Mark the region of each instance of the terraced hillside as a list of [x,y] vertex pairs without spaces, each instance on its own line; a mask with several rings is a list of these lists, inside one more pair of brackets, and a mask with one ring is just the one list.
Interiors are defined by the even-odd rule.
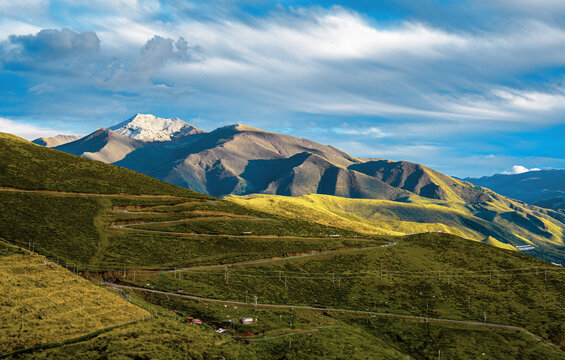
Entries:
[[230,201],[258,210],[278,215],[309,220],[322,224],[330,224],[366,234],[390,234],[397,235],[433,231],[440,231],[458,235],[462,237],[487,243],[502,248],[516,250],[516,246],[532,245],[527,254],[549,261],[565,264],[565,228],[563,215],[557,212],[532,206],[513,200],[498,196],[484,202],[473,204],[449,201],[415,198],[405,202],[363,199],[353,199],[324,195],[313,194],[299,197],[290,197],[266,195],[251,195],[243,197],[229,197]]
[[[40,351],[29,351],[23,355],[30,358],[106,357],[111,358],[231,358],[270,359],[274,357],[298,358],[436,358],[439,350],[445,358],[475,358],[483,356],[500,359],[562,359],[565,344],[564,269],[519,253],[502,250],[451,235],[434,233],[410,236],[367,235],[343,226],[331,226],[250,209],[234,203],[182,189],[167,190],[169,185],[133,172],[76,157],[69,157],[70,169],[51,170],[51,163],[63,166],[62,153],[7,137],[0,139],[9,155],[0,166],[1,201],[0,236],[10,243],[29,248],[99,284],[100,280],[155,316],[150,319]],[[8,318],[7,336],[17,336],[17,319]],[[66,326],[79,327],[82,318],[75,316]],[[82,189],[80,179],[85,175],[91,180]],[[40,181],[33,178],[33,170],[45,175]],[[74,294],[63,303],[76,306]],[[239,322],[244,317],[254,318],[249,325]],[[112,187],[115,179],[128,179]],[[50,297],[41,297],[42,302],[49,305]],[[41,288],[47,279],[34,283]],[[2,283],[2,293],[10,285]],[[17,179],[26,185],[18,188]]]

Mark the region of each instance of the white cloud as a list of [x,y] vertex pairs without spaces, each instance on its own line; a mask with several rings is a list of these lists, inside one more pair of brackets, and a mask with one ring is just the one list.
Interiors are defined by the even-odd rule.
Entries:
[[26,139],[31,140],[41,137],[48,137],[55,136],[62,133],[60,132],[62,131],[40,127],[27,123],[22,122],[18,122],[5,118],[0,117],[0,131],[13,134]]
[[381,129],[377,127],[357,128],[347,127],[349,128],[341,127],[335,127],[330,129],[331,131],[338,134],[352,135],[367,136],[379,138],[387,136],[387,134]]
[[510,170],[504,171],[500,174],[510,175],[519,174],[532,171],[539,171],[542,169],[536,168],[531,168],[529,169],[521,165],[514,165]]
[[51,93],[53,92],[57,89],[46,82],[35,85],[28,89],[28,92],[34,93],[34,94],[38,95],[46,93]]

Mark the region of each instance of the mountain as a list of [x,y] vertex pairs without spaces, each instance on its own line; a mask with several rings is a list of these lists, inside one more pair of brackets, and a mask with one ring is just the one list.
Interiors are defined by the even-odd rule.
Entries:
[[[55,149],[73,154],[114,164],[138,171],[176,185],[216,196],[241,195],[256,193],[296,196],[315,193],[357,198],[392,200],[408,199],[415,195],[428,198],[462,202],[480,202],[488,198],[487,194],[462,181],[454,179],[421,165],[407,162],[393,162],[386,160],[361,160],[333,147],[286,135],[274,133],[239,124],[222,127],[207,133],[186,124],[184,129],[191,129],[182,135],[175,135],[158,120],[156,125],[149,124],[151,119],[160,119],[149,115],[137,115],[131,119],[108,129],[101,129],[77,141],[60,146]],[[170,141],[149,141],[153,138],[166,139]],[[150,133],[151,137],[141,136]]]
[[262,194],[298,197],[313,194],[338,196],[344,198],[373,200],[369,203],[346,205],[350,216],[361,218],[361,223],[375,220],[378,234],[400,234],[442,230],[502,247],[533,245],[530,254],[552,261],[565,262],[564,240],[565,214],[532,206],[505,197],[485,188],[448,176],[422,165],[410,162],[379,159],[359,159],[331,146],[319,144],[309,140],[270,132],[239,124],[222,127],[210,132],[198,132],[173,137],[168,141],[143,141],[106,129],[101,129],[79,140],[60,146],[55,149],[92,159],[108,162],[143,173],[172,184],[215,196]]
[[[0,356],[10,358],[63,359],[67,358],[252,359],[404,358],[435,359],[439,351],[448,359],[486,358],[503,359],[564,359],[565,326],[563,269],[523,254],[435,232],[406,236],[368,236],[342,228],[269,214],[158,181],[130,170],[40,147],[13,135],[0,134],[0,249],[0,292],[4,295],[0,304]],[[386,203],[421,207],[420,216],[432,216],[431,209],[439,213],[448,206],[480,206],[426,198],[413,193],[410,198]],[[357,203],[381,201],[311,195],[339,202],[344,212]],[[369,211],[392,211],[381,205],[365,207]],[[259,319],[252,324],[239,323],[245,316]],[[413,186],[407,177],[400,186]],[[399,217],[413,215],[394,210]],[[489,196],[504,198],[486,190]],[[300,199],[278,196],[284,200]],[[326,205],[316,206],[321,212]]]
[[108,128],[119,134],[134,139],[147,142],[156,141],[169,141],[173,138],[205,132],[177,118],[160,118],[150,114],[136,114],[131,118],[123,122]]
[[34,143],[43,146],[50,147],[54,147],[68,143],[77,140],[81,138],[81,136],[71,135],[58,135],[54,137],[44,137],[38,138],[32,141]]
[[496,192],[509,197],[521,200],[525,202],[539,206],[556,210],[565,210],[565,169],[553,169],[549,170],[530,171],[518,174],[496,174],[492,176],[487,176],[479,178],[467,178],[465,180],[474,184],[491,189]]

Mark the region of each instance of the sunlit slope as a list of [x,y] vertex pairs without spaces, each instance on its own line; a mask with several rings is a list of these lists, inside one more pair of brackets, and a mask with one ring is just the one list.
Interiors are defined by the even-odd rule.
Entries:
[[547,211],[499,196],[488,201],[471,204],[428,199],[415,196],[408,202],[403,202],[363,199],[353,199],[314,194],[298,197],[289,197],[266,195],[252,195],[244,197],[229,197],[231,201],[259,210],[286,216],[306,219],[324,224],[329,224],[369,234],[402,234],[432,231],[444,231],[474,240],[487,242],[498,247],[508,248],[520,245],[532,244],[537,248],[530,253],[547,260],[562,261],[565,257],[563,234],[564,224]]
[[2,295],[0,303],[0,355],[19,349],[26,348],[41,343],[57,342],[87,334],[104,328],[129,322],[149,315],[146,311],[130,303],[109,290],[97,286],[39,255],[29,252],[8,244],[0,240],[0,291]]

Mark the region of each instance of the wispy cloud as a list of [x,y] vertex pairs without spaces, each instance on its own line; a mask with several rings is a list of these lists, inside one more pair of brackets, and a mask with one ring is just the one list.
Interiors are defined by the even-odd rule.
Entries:
[[[528,1],[502,1],[447,4],[398,1],[395,6],[405,9],[389,19],[383,11],[362,13],[353,2],[344,1],[342,6],[324,7],[298,1],[292,7],[251,4],[247,2],[206,2],[118,0],[113,2],[26,0],[0,3],[0,67],[10,77],[0,94],[0,113],[15,118],[62,119],[83,124],[84,131],[116,123],[136,112],[152,112],[162,116],[205,117],[210,127],[231,122],[242,122],[261,127],[292,128],[299,137],[315,128],[328,130],[316,132],[327,144],[340,142],[356,155],[405,158],[436,164],[455,143],[472,143],[464,157],[490,147],[510,152],[519,151],[517,141],[495,146],[489,143],[492,134],[510,134],[564,126],[565,89],[562,84],[565,55],[565,27],[556,17],[565,12],[562,1],[543,0],[532,7]],[[263,6],[262,11],[248,12],[250,6]],[[381,3],[367,5],[362,8],[385,7]],[[356,137],[367,139],[356,143],[346,143]],[[559,140],[549,139],[556,148]],[[285,124],[273,125],[273,119]]]

